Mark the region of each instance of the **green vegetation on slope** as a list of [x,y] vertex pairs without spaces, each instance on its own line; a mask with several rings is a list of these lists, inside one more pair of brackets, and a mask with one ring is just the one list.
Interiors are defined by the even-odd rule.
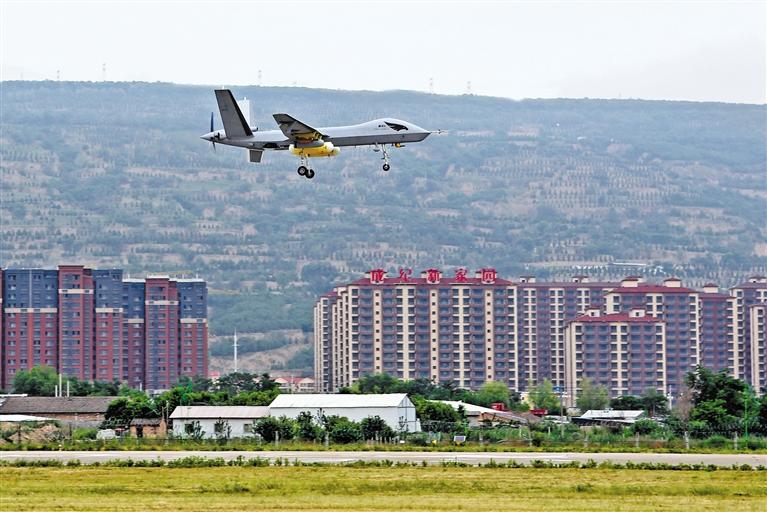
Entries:
[[[407,92],[351,92],[286,88],[237,87],[235,94],[251,98],[262,129],[272,128],[271,113],[285,111],[316,126],[351,123],[386,115],[407,119],[425,127],[447,129],[448,133],[392,153],[392,172],[382,173],[377,155],[368,149],[344,148],[340,158],[313,161],[318,176],[310,182],[295,175],[296,160],[284,154],[267,154],[262,165],[248,164],[243,151],[221,147],[215,154],[198,136],[207,129],[209,112],[216,109],[211,88],[137,83],[4,82],[2,89],[3,116],[0,263],[4,266],[50,265],[78,261],[101,267],[120,266],[132,272],[161,271],[200,275],[210,281],[211,329],[216,333],[311,327],[311,307],[316,296],[376,265],[387,269],[494,265],[503,277],[532,272],[542,277],[561,277],[584,272],[599,278],[618,278],[628,271],[659,277],[673,273],[697,285],[711,280],[728,286],[749,273],[767,271],[767,228],[763,221],[766,194],[765,106],[705,103],[598,100],[510,100],[470,96],[450,97]],[[611,265],[629,260],[651,265],[637,269]]]

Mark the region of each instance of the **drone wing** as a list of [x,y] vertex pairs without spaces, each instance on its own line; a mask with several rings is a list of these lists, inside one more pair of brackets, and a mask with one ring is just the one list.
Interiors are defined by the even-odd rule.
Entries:
[[280,129],[287,138],[293,140],[319,140],[327,136],[314,128],[298,120],[287,114],[281,113],[273,114],[273,116]]

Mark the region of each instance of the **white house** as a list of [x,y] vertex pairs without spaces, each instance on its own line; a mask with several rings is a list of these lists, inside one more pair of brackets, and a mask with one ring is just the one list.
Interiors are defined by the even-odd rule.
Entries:
[[413,432],[421,431],[420,423],[416,416],[415,406],[404,393],[396,394],[369,394],[365,395],[349,394],[304,394],[278,395],[270,405],[270,415],[276,417],[284,416],[296,419],[301,412],[310,412],[315,418],[322,414],[329,417],[335,415],[345,417],[353,421],[360,421],[368,417],[378,416],[382,419],[396,432],[404,431]]
[[196,421],[199,425],[202,438],[214,438],[225,433],[222,431],[217,432],[217,423],[222,429],[228,426],[231,430],[228,436],[232,438],[253,436],[252,427],[254,421],[269,416],[269,407],[263,406],[178,406],[169,417],[173,422],[173,432],[176,437],[190,437],[194,435]]

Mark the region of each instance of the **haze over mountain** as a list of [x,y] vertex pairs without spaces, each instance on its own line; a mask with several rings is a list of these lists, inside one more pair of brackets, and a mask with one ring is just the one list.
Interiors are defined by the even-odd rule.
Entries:
[[[287,112],[313,126],[353,123],[387,115],[405,119],[427,128],[449,131],[392,153],[392,171],[383,173],[379,155],[367,149],[344,150],[338,158],[312,160],[317,177],[310,181],[296,175],[297,160],[285,153],[267,153],[261,165],[248,164],[244,152],[225,147],[212,148],[197,137],[208,130],[210,112],[217,109],[211,87],[152,83],[3,82],[2,91],[0,265],[29,267],[81,262],[97,267],[122,267],[132,272],[156,271],[199,275],[210,281],[213,333],[311,327],[311,307],[317,295],[374,267],[413,269],[494,266],[504,278],[530,272],[544,278],[565,278],[576,272],[608,279],[639,272],[658,279],[673,274],[696,286],[710,280],[726,286],[767,268],[767,193],[766,106],[621,100],[512,100],[470,96],[442,96],[410,92],[348,92],[297,88],[235,87],[235,96],[252,99],[260,128],[273,129],[272,112]],[[624,266],[627,261],[647,266]]]

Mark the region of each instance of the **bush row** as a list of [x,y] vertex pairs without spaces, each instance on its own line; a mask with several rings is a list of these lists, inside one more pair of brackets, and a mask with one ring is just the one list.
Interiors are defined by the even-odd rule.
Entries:
[[[103,462],[96,461],[87,465],[76,459],[65,461],[54,459],[26,460],[0,460],[0,467],[98,467],[121,468],[129,467],[160,468],[244,467],[264,467],[268,466],[377,468],[384,467],[429,467],[428,461],[414,462],[397,462],[387,459],[368,461],[359,460],[351,462],[334,463],[330,462],[308,462],[279,457],[272,459],[263,457],[247,458],[240,456],[228,461],[222,457],[211,458],[196,456],[190,456],[171,460],[153,459],[115,459]],[[444,468],[473,467],[497,469],[520,468],[559,469],[660,470],[689,471],[711,471],[724,470],[747,471],[767,471],[767,465],[752,466],[747,464],[734,464],[730,466],[718,466],[714,464],[695,463],[691,464],[681,463],[626,462],[625,464],[617,464],[609,461],[597,462],[592,459],[584,462],[574,461],[563,463],[534,459],[528,464],[510,460],[506,462],[497,462],[492,459],[484,464],[480,463],[476,465],[458,461],[441,461],[438,466]]]

